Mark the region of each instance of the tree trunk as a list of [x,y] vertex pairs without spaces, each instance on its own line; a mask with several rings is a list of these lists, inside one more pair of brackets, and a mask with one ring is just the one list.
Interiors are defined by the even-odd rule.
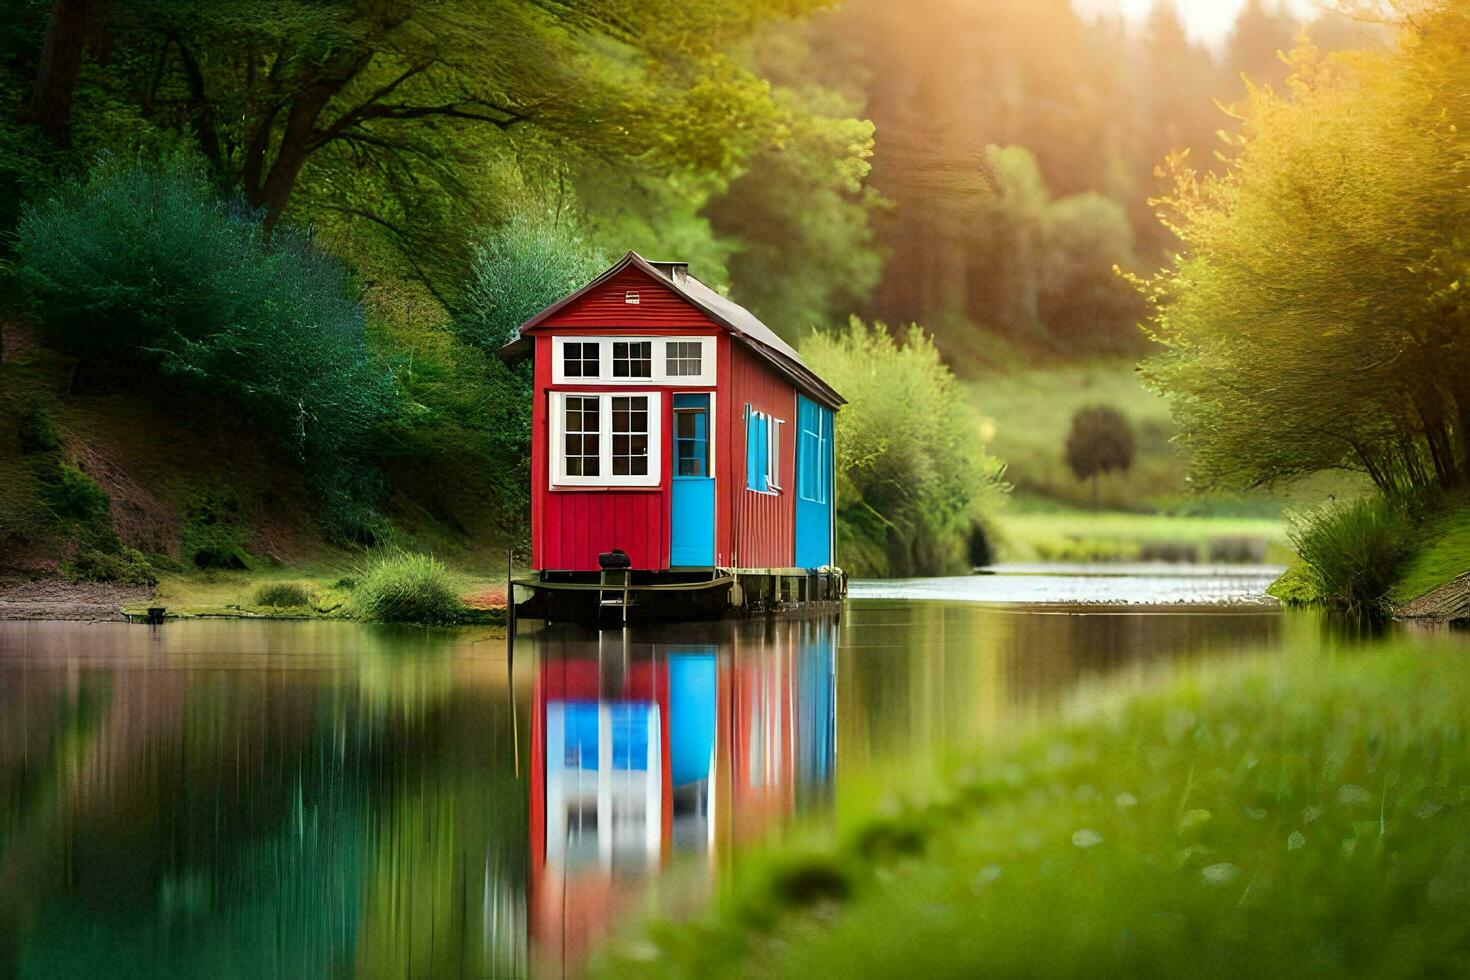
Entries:
[[66,145],[69,137],[69,122],[72,98],[87,38],[89,0],[53,0],[34,88],[29,102],[22,114],[22,120],[36,123],[57,145]]
[[285,210],[296,180],[310,153],[316,149],[317,123],[327,105],[371,60],[373,52],[352,52],[333,59],[320,77],[298,92],[291,102],[275,158],[258,191],[252,195],[252,204],[265,209],[263,226],[268,233]]

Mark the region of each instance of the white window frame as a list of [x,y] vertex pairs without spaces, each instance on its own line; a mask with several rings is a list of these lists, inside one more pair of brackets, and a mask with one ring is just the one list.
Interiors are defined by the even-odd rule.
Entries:
[[[590,487],[656,487],[662,484],[663,461],[662,454],[662,404],[660,391],[637,391],[592,392],[580,391],[550,391],[548,404],[550,437],[548,449],[551,486]],[[648,474],[616,476],[612,472],[612,399],[616,397],[640,397],[648,397],[649,430],[648,435]],[[568,396],[599,399],[599,476],[571,476],[566,473],[565,458],[565,403]]]
[[[628,386],[713,387],[716,383],[716,337],[711,336],[587,335],[566,334],[552,336],[552,384],[586,384]],[[652,342],[651,376],[646,378],[619,378],[612,375],[612,342]],[[599,376],[595,377],[570,377],[565,374],[564,346],[568,343],[598,343]],[[696,376],[670,376],[667,372],[667,351],[669,343],[685,343],[698,342],[701,346],[701,373]]]
[[786,420],[767,415],[768,430],[767,439],[767,467],[766,482],[768,491],[779,495],[783,490],[782,485],[778,482],[780,478],[780,441],[781,427]]
[[766,453],[764,479],[765,489],[757,489],[749,486],[749,474],[747,472],[745,490],[749,492],[777,496],[783,494],[783,488],[777,481],[780,476],[780,428],[787,420],[775,417],[769,413],[755,409],[747,403],[749,410],[747,416],[745,437],[747,446],[746,457],[748,465],[749,455],[748,446],[752,428],[756,425],[764,426],[766,438]]

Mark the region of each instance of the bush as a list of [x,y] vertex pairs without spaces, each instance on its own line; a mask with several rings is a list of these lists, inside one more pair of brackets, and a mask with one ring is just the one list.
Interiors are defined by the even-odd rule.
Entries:
[[50,414],[43,404],[37,403],[31,407],[23,417],[18,431],[19,447],[22,454],[35,454],[53,452],[60,448],[61,442]]
[[199,169],[184,161],[153,165],[102,161],[84,181],[66,184],[44,204],[26,211],[16,233],[20,277],[43,328],[64,347],[83,358],[118,360],[153,370],[194,401],[224,400],[284,446],[322,492],[350,482],[377,426],[394,409],[390,375],[368,353],[362,309],[345,266],[316,247],[309,235],[283,228],[266,237],[255,215],[217,200]]
[[428,625],[448,625],[459,621],[463,610],[453,576],[442,563],[430,555],[405,552],[393,552],[377,558],[361,571],[349,603],[349,610],[355,618],[384,623],[414,623]]
[[858,574],[907,575],[968,569],[970,532],[988,495],[993,496],[1000,486],[1001,465],[982,449],[980,423],[972,414],[932,341],[916,326],[894,334],[881,324],[870,327],[855,318],[844,332],[811,334],[802,344],[802,354],[810,366],[850,401],[836,416],[838,556],[845,568]]
[[82,547],[77,553],[63,561],[60,567],[61,575],[71,582],[112,582],[144,586],[157,585],[157,577],[147,558],[138,550],[123,547],[114,553],[93,547]]
[[250,530],[244,525],[238,499],[228,491],[213,489],[196,493],[188,503],[181,538],[181,555],[186,563],[200,569],[245,569],[251,566],[251,558],[246,548]]
[[310,597],[305,587],[299,583],[287,582],[283,583],[271,583],[260,586],[257,590],[255,596],[256,605],[275,608],[289,608],[310,606]]
[[54,477],[46,482],[42,490],[43,501],[57,518],[78,526],[89,533],[103,533],[111,528],[109,495],[94,479],[73,462],[62,462],[56,469]]
[[1351,613],[1381,614],[1388,611],[1388,593],[1399,568],[1409,552],[1412,524],[1404,503],[1377,495],[1350,503],[1327,506],[1292,519],[1288,533],[1304,567],[1305,583],[1322,602]]
[[569,222],[558,223],[546,216],[516,216],[498,228],[484,234],[474,248],[471,276],[454,327],[464,342],[491,351],[514,339],[519,325],[540,310],[591,281],[608,267],[601,255],[578,236]]

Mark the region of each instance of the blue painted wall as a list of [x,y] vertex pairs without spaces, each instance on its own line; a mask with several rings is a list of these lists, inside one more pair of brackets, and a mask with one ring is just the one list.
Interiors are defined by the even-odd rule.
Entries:
[[834,462],[834,414],[832,410],[802,396],[798,396],[798,416],[795,434],[796,446],[795,562],[798,567],[815,568],[834,563],[832,535]]

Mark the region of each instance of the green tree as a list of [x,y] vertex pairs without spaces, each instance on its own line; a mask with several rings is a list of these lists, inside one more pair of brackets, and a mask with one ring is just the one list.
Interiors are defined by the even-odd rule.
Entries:
[[917,325],[894,333],[881,324],[869,326],[854,318],[844,331],[810,334],[800,347],[805,361],[850,401],[836,416],[838,536],[843,565],[859,574],[931,574],[967,567],[968,533],[1000,488],[1001,465],[985,453],[978,439],[980,426],[933,342]]
[[1310,47],[1294,52],[1290,99],[1255,88],[1242,112],[1236,155],[1223,177],[1200,177],[1180,167],[1166,209],[1186,248],[1174,264],[1152,280],[1153,332],[1168,350],[1147,364],[1146,374],[1171,401],[1200,484],[1249,488],[1336,467],[1362,470],[1387,494],[1461,482],[1470,464],[1470,310],[1463,282],[1470,263],[1470,210],[1462,176],[1470,166],[1470,14],[1461,5],[1434,2],[1403,18],[1396,48],[1323,57]]
[[1125,472],[1132,466],[1135,450],[1134,430],[1126,417],[1113,407],[1105,405],[1094,405],[1081,408],[1074,414],[1065,447],[1065,456],[1068,467],[1079,481],[1090,480],[1092,484],[1093,508],[1097,506],[1098,477],[1111,472]]
[[1145,339],[1138,326],[1146,311],[1145,304],[1126,280],[1115,271],[1135,269],[1134,236],[1125,208],[1098,193],[1083,193],[1052,202],[1047,212],[1038,291],[1038,313],[1058,347],[1067,351],[1113,353],[1138,351]]
[[64,185],[50,201],[26,212],[16,233],[20,274],[41,325],[64,347],[88,360],[129,362],[149,369],[192,404],[225,402],[243,411],[302,465],[328,499],[360,496],[360,463],[377,427],[394,410],[389,372],[368,353],[363,310],[344,265],[298,232],[267,237],[257,219],[217,200],[197,167],[185,161],[156,166],[103,161],[85,180]]
[[518,326],[540,310],[593,280],[611,264],[582,238],[569,218],[558,222],[553,215],[518,216],[485,234],[474,244],[470,276],[454,325],[462,341],[490,352],[515,339]]

